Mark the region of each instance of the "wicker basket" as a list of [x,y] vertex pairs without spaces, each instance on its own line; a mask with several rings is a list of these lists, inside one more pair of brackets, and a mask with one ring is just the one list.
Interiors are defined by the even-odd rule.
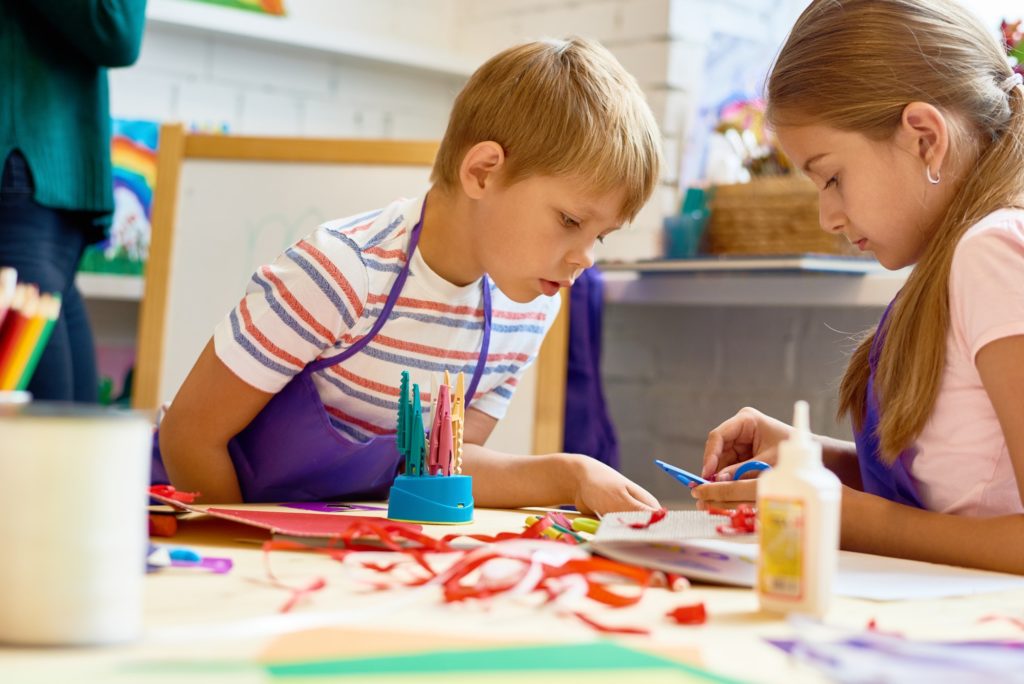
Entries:
[[719,186],[715,188],[710,205],[711,214],[706,236],[706,251],[712,254],[790,254],[803,253],[856,254],[855,248],[841,235],[831,235],[820,229],[817,190],[813,183],[801,176],[775,176],[755,179],[749,183]]

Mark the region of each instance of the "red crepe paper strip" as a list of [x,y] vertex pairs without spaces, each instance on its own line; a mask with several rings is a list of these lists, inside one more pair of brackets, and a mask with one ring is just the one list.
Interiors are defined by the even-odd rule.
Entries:
[[[652,583],[653,571],[595,556],[575,545],[575,540],[564,534],[555,541],[544,536],[544,531],[559,523],[557,515],[548,514],[520,533],[502,533],[494,536],[452,534],[436,540],[422,533],[420,527],[378,518],[331,516],[342,526],[334,540],[338,547],[311,547],[296,541],[269,541],[264,544],[266,571],[272,585],[292,592],[282,611],[289,611],[305,596],[324,587],[326,583],[321,579],[314,580],[308,587],[296,588],[285,585],[274,576],[269,563],[269,551],[274,550],[309,550],[327,554],[342,562],[349,554],[364,551],[391,551],[402,555],[403,560],[390,563],[364,562],[360,566],[381,574],[390,574],[408,559],[424,572],[410,579],[393,579],[392,583],[371,582],[374,589],[439,585],[446,603],[471,600],[486,600],[502,594],[521,595],[537,592],[544,594],[548,603],[573,601],[584,596],[612,608],[635,605],[642,597],[643,590]],[[599,631],[646,635],[647,630],[628,627],[607,627],[565,606],[563,614],[573,614]],[[428,553],[460,553],[453,564],[441,573],[435,572],[426,559]],[[452,548],[451,541],[463,537],[479,540],[487,545],[466,551]],[[628,584],[636,590],[631,594],[611,590],[612,584]]]
[[978,620],[979,623],[998,621],[1005,621],[1018,628],[1024,631],[1024,620],[1012,616],[1008,616],[992,614],[983,617]]
[[693,625],[704,624],[707,618],[705,606],[702,602],[696,604],[681,606],[665,614],[679,624],[688,625]]
[[363,563],[362,566],[380,573],[389,573],[400,564],[396,562],[387,564],[369,563]]
[[624,627],[613,627],[601,624],[591,618],[580,612],[574,612],[573,614],[587,625],[602,633],[624,634],[645,635],[649,635],[650,631],[646,628]]
[[284,542],[269,541],[264,543],[263,548],[264,569],[272,586],[282,589],[290,593],[290,598],[280,607],[279,612],[284,613],[290,612],[302,598],[316,591],[323,589],[326,585],[326,581],[322,578],[315,578],[308,586],[298,588],[289,586],[280,581],[273,572],[270,563],[270,550],[276,549],[301,547],[301,545]]
[[645,522],[627,523],[630,528],[635,529],[645,529],[665,518],[668,512],[666,508],[661,508],[652,512],[649,519]]
[[149,488],[149,493],[183,503],[190,504],[201,494],[197,492],[184,492],[176,490],[172,485],[154,485]]
[[720,525],[716,527],[716,531],[723,536],[732,536],[755,533],[756,529],[756,510],[748,504],[741,504],[734,510],[728,510],[711,507],[706,510],[710,515],[727,516],[730,520],[729,525]]
[[665,588],[673,592],[678,592],[690,587],[690,583],[687,577],[681,575],[659,571],[653,571],[651,579],[651,586],[661,588]]
[[[440,541],[446,544],[458,539],[470,539],[486,543],[491,543],[519,539],[550,539],[554,541],[570,545],[578,545],[577,539],[564,533],[556,538],[549,537],[543,533],[551,528],[556,524],[571,530],[571,522],[566,519],[564,515],[549,511],[545,516],[528,526],[521,532],[506,532],[495,535],[471,534],[452,534],[442,537]],[[560,517],[565,524],[559,522]]]
[[291,597],[278,611],[282,613],[287,613],[304,597],[316,591],[323,589],[326,585],[326,581],[322,578],[317,578],[308,586],[304,588],[290,588],[283,585],[277,585],[292,592]]

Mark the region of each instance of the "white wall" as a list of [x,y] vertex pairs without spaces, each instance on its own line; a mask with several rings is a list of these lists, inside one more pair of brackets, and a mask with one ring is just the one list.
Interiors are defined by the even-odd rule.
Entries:
[[[130,68],[111,71],[111,112],[116,117],[185,122],[211,128],[226,125],[232,133],[266,135],[438,139],[443,133],[451,100],[462,84],[463,78],[379,63],[321,50],[314,50],[152,20],[148,21],[140,60]],[[453,5],[447,0],[376,0],[371,3],[352,0],[291,0],[288,19],[250,17],[245,13],[176,0],[154,0],[150,3],[151,17],[171,14],[207,16],[212,12],[249,21],[290,22],[326,30],[336,26],[340,45],[348,35],[377,36],[390,43],[414,43],[430,50],[451,41]]]

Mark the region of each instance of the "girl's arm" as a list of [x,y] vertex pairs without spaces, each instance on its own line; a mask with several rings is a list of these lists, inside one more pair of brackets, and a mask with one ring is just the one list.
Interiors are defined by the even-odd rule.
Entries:
[[[928,512],[897,504],[872,496],[844,490],[842,544],[847,549],[1020,574],[1024,574],[1024,513],[988,518],[981,518]],[[976,356],[975,363],[983,384],[999,420],[1014,469],[1019,494],[1024,501],[1024,391],[1024,335],[997,339],[983,347]]]
[[172,484],[180,490],[200,492],[202,503],[241,502],[242,496],[236,474],[227,449],[227,442],[246,427],[274,395],[252,387],[237,377],[217,356],[212,339],[206,346],[178,392],[159,427],[159,441],[162,458]]
[[657,500],[642,488],[608,466],[582,454],[557,453],[540,455],[515,455],[496,451],[483,446],[498,421],[478,410],[467,409],[464,432],[463,473],[473,476],[473,493],[475,504],[482,507],[513,508],[532,506],[548,506],[572,503],[582,512],[606,512],[659,508]]
[[841,546],[847,550],[1024,575],[1024,514],[982,518],[926,511],[844,487],[841,517],[842,521]]
[[857,452],[855,443],[824,436],[815,436],[822,445],[823,463],[838,477],[843,484],[855,490],[862,491],[863,487]]

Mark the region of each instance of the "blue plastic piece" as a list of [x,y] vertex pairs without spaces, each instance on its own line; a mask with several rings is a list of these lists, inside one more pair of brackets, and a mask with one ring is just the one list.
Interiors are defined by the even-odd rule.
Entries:
[[428,475],[411,476],[399,474],[391,488],[388,503],[388,518],[392,520],[433,524],[466,524],[473,521],[474,502],[472,496],[472,477],[467,475],[432,476]]
[[690,472],[667,463],[656,459],[655,463],[670,475],[688,487],[696,486],[709,483],[707,480]]

